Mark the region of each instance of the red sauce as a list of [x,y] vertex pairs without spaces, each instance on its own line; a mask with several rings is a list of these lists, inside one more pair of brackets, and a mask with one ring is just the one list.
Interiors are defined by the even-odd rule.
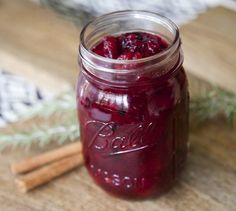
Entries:
[[[181,65],[171,77],[166,77],[151,81],[145,85],[142,84],[143,78],[136,82],[135,86],[123,88],[119,88],[106,85],[101,86],[95,81],[88,81],[85,75],[81,73],[78,84],[77,98],[80,123],[81,139],[83,143],[83,152],[85,160],[85,165],[96,183],[111,193],[123,197],[145,197],[155,194],[159,194],[169,189],[182,167],[187,155],[188,123],[188,93],[186,75]],[[140,32],[122,34],[119,36],[107,36],[97,45],[92,48],[93,52],[101,56],[114,59],[128,60],[145,58],[159,53],[168,48],[168,44],[164,39],[157,35]]]
[[139,59],[151,56],[161,52],[162,51],[168,47],[168,45],[166,41],[159,36],[158,35],[142,32],[135,32],[131,33],[127,33],[116,37],[114,36],[108,36],[104,37],[102,41],[96,46],[92,49],[92,51],[101,56],[114,59],[122,60],[126,60]]

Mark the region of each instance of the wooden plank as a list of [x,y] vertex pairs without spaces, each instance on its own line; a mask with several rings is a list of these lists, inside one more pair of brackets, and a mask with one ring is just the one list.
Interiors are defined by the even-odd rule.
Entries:
[[75,27],[72,23],[65,20],[61,17],[50,11],[38,6],[27,0],[20,1],[16,0],[7,1],[5,0],[0,0],[0,61],[1,67],[16,74],[24,76],[32,81],[40,87],[48,91],[58,93],[68,88],[69,84],[75,84],[76,78],[78,72],[77,59],[77,50],[79,42],[79,29]]
[[[217,122],[210,123],[201,128],[190,132],[190,151],[188,161],[180,180],[170,192],[159,198],[148,199],[143,201],[127,201],[112,197],[103,191],[93,183],[84,167],[70,173],[28,194],[21,194],[17,192],[13,183],[14,179],[10,172],[10,163],[26,156],[38,154],[45,150],[35,147],[25,152],[19,149],[0,153],[0,185],[0,210],[58,210],[110,210],[119,211],[127,210],[188,211],[211,210],[218,211],[235,211],[236,185],[236,168],[235,164],[236,138],[236,131],[228,128],[223,122]],[[26,76],[40,86],[54,92],[61,86],[74,83],[77,73],[76,59],[78,38],[78,30],[71,24],[61,19],[51,12],[36,6],[26,1],[11,0],[13,1],[0,0],[0,64],[4,64],[5,68]],[[199,38],[194,35],[196,28],[205,30],[203,34],[207,37],[215,32],[214,38],[223,36],[223,31],[232,30],[232,35],[234,32],[233,27],[236,20],[233,14],[222,8],[218,8],[205,14],[195,21],[193,25],[195,31],[191,28],[191,24],[183,27],[183,34],[184,48],[186,60],[186,68],[192,73],[200,77],[215,83],[230,90],[234,91],[234,85],[231,81],[234,77],[232,58],[214,62],[219,52],[219,46],[214,50],[210,50],[213,40],[210,46],[205,44],[203,36],[199,33]],[[43,120],[34,118],[24,122],[19,122],[11,126],[16,129],[26,129],[31,125]],[[224,29],[220,33],[203,26],[206,22],[209,28],[216,17],[220,16],[223,20],[217,19]],[[202,86],[202,82],[191,76],[190,81],[192,93],[198,93]],[[217,67],[223,65],[225,76],[229,71],[230,78],[221,75]],[[214,80],[209,75],[208,69],[216,71]],[[0,130],[0,134],[9,131],[10,127]],[[227,38],[226,48],[232,50],[228,45],[231,41]],[[196,57],[207,59],[197,63]],[[234,18],[229,22],[231,27],[224,22],[230,18]],[[57,147],[53,145],[46,148],[48,149]],[[205,64],[206,60],[210,63],[206,67]],[[198,46],[204,47],[201,51]],[[224,80],[224,85],[219,79]],[[230,35],[230,39],[236,39]],[[54,117],[50,121],[56,121]],[[209,48],[205,49],[204,44]]]
[[223,88],[236,93],[236,53],[236,29],[235,25],[236,21],[236,12],[230,10],[222,7],[218,7],[210,10],[208,12],[201,15],[195,20],[181,28],[181,30],[185,59],[184,63],[187,71],[205,80]]
[[[229,129],[224,123],[216,122],[207,125],[195,131],[191,131],[190,138],[191,146],[187,164],[182,175],[181,179],[171,191],[165,195],[159,198],[150,199],[143,201],[138,201],[132,202],[115,198],[110,196],[93,183],[84,167],[68,174],[34,191],[27,194],[21,194],[17,192],[13,183],[14,179],[10,172],[9,166],[11,162],[27,156],[40,153],[43,149],[34,148],[26,153],[22,153],[22,150],[6,151],[0,155],[0,172],[4,172],[0,178],[1,187],[0,192],[0,208],[7,209],[14,204],[14,207],[20,210],[110,210],[177,210],[183,211],[196,210],[235,210],[234,201],[236,194],[236,171],[235,162],[236,140],[236,130]],[[35,120],[31,120],[23,125],[17,124],[17,128],[24,128]],[[218,130],[218,136],[214,135]]]
[[[77,55],[79,40],[79,33],[80,29],[75,27],[72,23],[66,21],[59,16],[43,8],[37,6],[26,0],[20,2],[16,0],[8,1],[4,0],[0,0],[0,61],[1,67],[30,79],[30,80],[43,89],[58,93],[68,88],[69,84],[74,85],[78,74]],[[185,56],[185,61],[184,66],[188,72],[204,80],[220,86],[230,91],[236,91],[236,63],[235,59],[236,43],[236,31],[234,25],[236,18],[235,12],[220,7],[211,10],[207,13],[202,15],[190,24],[182,27],[181,31]],[[190,86],[195,83],[190,76]]]

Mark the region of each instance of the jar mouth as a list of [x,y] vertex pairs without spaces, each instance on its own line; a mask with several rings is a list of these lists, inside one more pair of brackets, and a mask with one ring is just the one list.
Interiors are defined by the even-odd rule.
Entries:
[[[150,61],[157,60],[162,61],[162,58],[166,58],[170,56],[171,52],[175,52],[179,48],[180,44],[179,31],[178,26],[172,21],[168,18],[157,13],[143,10],[123,10],[121,11],[111,12],[93,19],[84,26],[80,34],[80,46],[79,51],[81,58],[85,58],[82,52],[86,52],[86,56],[99,61],[102,63],[117,64],[123,65],[124,64],[133,64],[146,63]],[[115,17],[124,16],[129,16],[135,17],[133,18],[145,19],[150,21],[164,23],[173,34],[173,39],[168,43],[168,47],[162,51],[154,55],[147,57],[139,59],[127,60],[120,60],[104,57],[97,54],[92,51],[90,46],[86,43],[85,35],[88,29],[92,25],[99,26],[99,24],[105,21]],[[130,69],[124,69],[120,70],[116,70],[117,73],[123,73],[133,71]],[[100,70],[107,72],[114,72],[109,68],[101,67]],[[139,30],[137,31],[149,32],[151,31],[145,30]],[[158,31],[153,31],[150,33],[158,34]],[[131,32],[132,30],[128,31],[124,31],[124,33]],[[137,69],[133,69],[134,71]],[[123,31],[120,32],[123,33]]]

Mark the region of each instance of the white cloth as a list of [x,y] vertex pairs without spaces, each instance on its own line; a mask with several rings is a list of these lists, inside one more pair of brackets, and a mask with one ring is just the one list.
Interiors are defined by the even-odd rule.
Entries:
[[200,13],[206,11],[207,8],[214,6],[226,1],[224,0],[164,0],[139,0],[135,1],[131,0],[101,0],[103,1],[95,0],[32,0],[35,2],[41,2],[42,4],[47,2],[51,7],[60,8],[71,8],[71,11],[76,9],[79,11],[83,10],[95,16],[110,12],[121,10],[133,9],[140,10],[147,10],[159,13],[171,19],[178,24],[182,24],[196,17]]
[[12,122],[17,120],[18,116],[19,113],[23,113],[24,112],[30,107],[35,105],[44,100],[45,96],[46,95],[42,93],[42,91],[38,89],[35,85],[30,82],[25,80],[20,77],[11,74],[5,71],[0,69],[0,127],[4,127],[7,123]]

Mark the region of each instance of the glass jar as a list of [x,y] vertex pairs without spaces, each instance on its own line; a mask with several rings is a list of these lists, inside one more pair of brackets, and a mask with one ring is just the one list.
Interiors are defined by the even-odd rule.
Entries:
[[[86,25],[81,33],[81,40],[79,51],[80,72],[77,87],[77,104],[84,158],[86,168],[97,184],[109,192],[122,197],[144,197],[162,193],[170,188],[181,170],[186,159],[188,135],[188,119],[189,99],[186,75],[182,66],[183,58],[178,28],[173,22],[166,18],[154,13],[143,11],[121,11],[101,16]],[[117,35],[128,32],[141,32],[156,33],[168,42],[169,47],[160,53],[149,57],[137,60],[116,60],[102,57],[90,51],[105,35]]]

